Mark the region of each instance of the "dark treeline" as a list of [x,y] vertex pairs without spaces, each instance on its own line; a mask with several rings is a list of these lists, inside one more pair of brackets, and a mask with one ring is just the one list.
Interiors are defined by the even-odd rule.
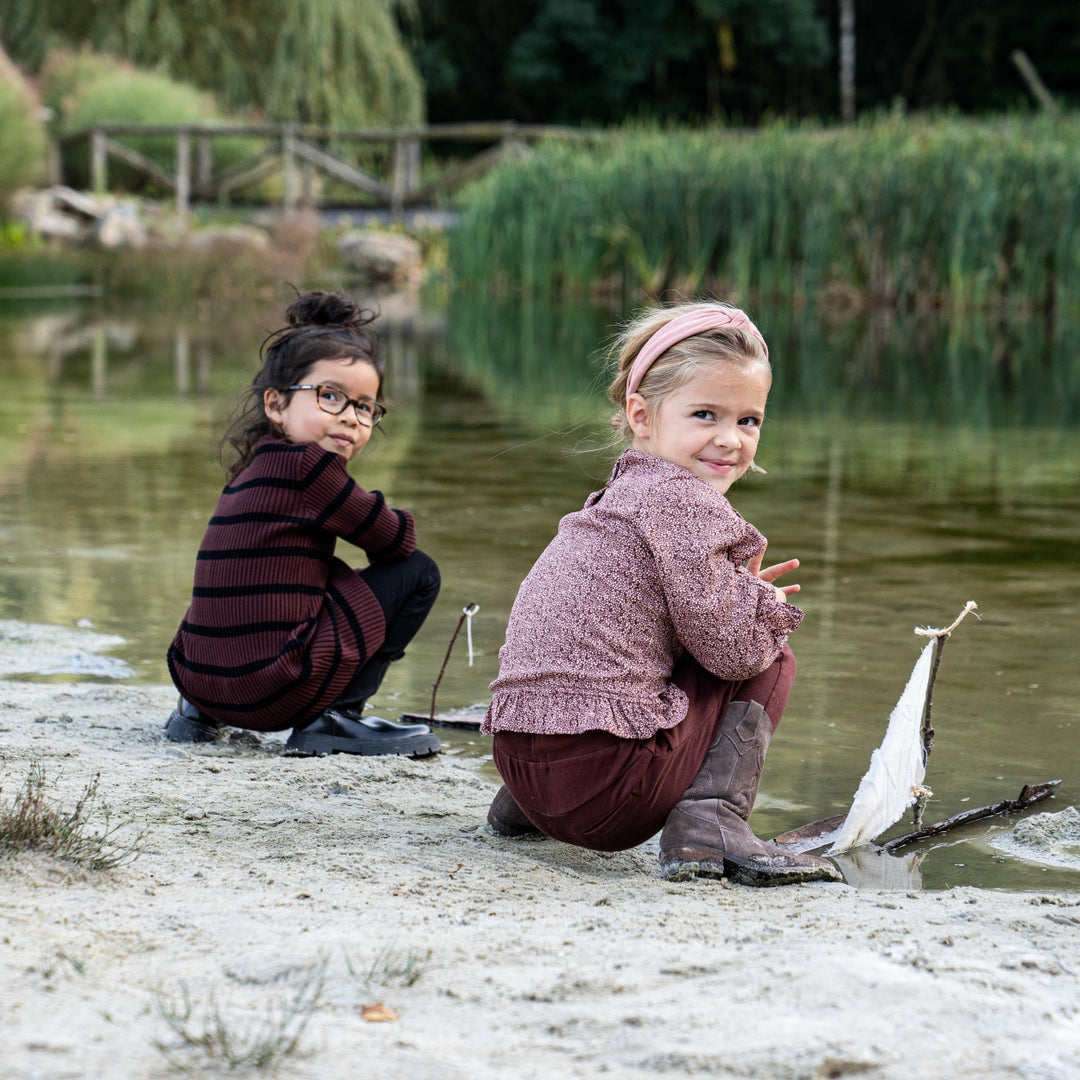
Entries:
[[1033,102],[1033,93],[1011,57],[1020,49],[1062,107],[1080,104],[1080,5],[1074,0],[913,0],[901,5],[862,0],[95,0],[0,0],[0,48],[34,79],[56,66],[48,57],[59,51],[98,51],[213,93],[223,108],[284,120],[351,126],[508,119],[524,122],[605,125],[645,119],[686,125],[715,120],[750,125],[774,117],[831,119],[841,115],[842,11],[853,15],[853,102],[856,113],[902,106],[914,110],[954,107],[970,113],[1005,112]]
[[[839,115],[839,0],[481,0],[417,0],[418,13],[403,26],[425,86],[429,121],[504,118],[533,122],[604,124],[640,118],[692,123],[716,117],[749,124],[773,116],[830,118]],[[875,0],[852,0],[855,18],[855,104],[861,111],[892,107],[899,101],[914,109],[954,107],[971,112],[1010,110],[1033,99],[1010,55],[1019,48],[1028,56],[1048,88],[1063,105],[1080,101],[1080,4],[1069,0],[917,0],[904,4],[883,4]]]

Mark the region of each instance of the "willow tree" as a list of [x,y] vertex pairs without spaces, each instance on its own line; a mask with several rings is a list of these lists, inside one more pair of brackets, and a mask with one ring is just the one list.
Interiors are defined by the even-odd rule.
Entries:
[[27,54],[57,45],[86,46],[118,56],[139,66],[163,69],[170,75],[213,92],[219,101],[235,110],[257,110],[273,120],[306,122],[337,127],[410,124],[424,120],[423,84],[398,31],[397,13],[412,11],[412,0],[104,0],[75,4],[59,0],[0,0],[0,38],[6,25],[19,28]]
[[273,57],[268,69],[271,79],[266,89],[266,107],[273,116],[326,124],[333,117],[340,126],[369,125],[383,123],[417,123],[423,120],[423,84],[399,33],[388,0],[303,0],[286,4],[285,18],[273,33]]

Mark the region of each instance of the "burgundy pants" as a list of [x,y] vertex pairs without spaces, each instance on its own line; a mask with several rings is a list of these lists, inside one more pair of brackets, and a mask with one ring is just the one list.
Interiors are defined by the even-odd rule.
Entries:
[[624,850],[644,842],[662,828],[667,816],[693,782],[720,727],[726,707],[733,699],[761,703],[776,730],[790,694],[796,671],[795,657],[787,645],[767,671],[743,682],[727,682],[715,677],[687,655],[676,668],[671,679],[689,696],[688,715],[674,728],[660,730],[648,740],[625,739],[597,730],[571,735],[538,735],[515,732],[496,732],[493,742],[493,758],[505,784],[529,819],[548,836],[577,846],[604,851]]

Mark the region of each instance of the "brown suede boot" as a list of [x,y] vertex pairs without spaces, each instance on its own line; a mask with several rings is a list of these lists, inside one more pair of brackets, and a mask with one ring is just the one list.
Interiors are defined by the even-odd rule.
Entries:
[[540,834],[540,830],[532,824],[518,805],[505,785],[501,785],[489,808],[487,819],[488,823],[495,832],[504,837],[516,837],[531,834]]
[[773,733],[770,718],[757,702],[734,701],[729,705],[720,728],[693,783],[668,816],[661,835],[659,860],[663,877],[668,880],[687,880],[696,876],[717,878],[725,877],[734,882],[754,886],[770,886],[817,880],[843,881],[842,875],[829,861],[814,856],[787,853],[773,843],[759,840],[746,823],[755,802],[766,751]]

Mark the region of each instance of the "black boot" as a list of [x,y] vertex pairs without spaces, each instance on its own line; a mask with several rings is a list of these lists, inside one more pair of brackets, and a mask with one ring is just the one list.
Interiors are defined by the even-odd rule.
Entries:
[[176,709],[172,712],[165,725],[165,734],[169,740],[177,742],[211,742],[217,739],[221,731],[221,725],[200,713],[190,702],[180,696]]
[[328,709],[311,723],[301,728],[295,728],[286,743],[286,749],[304,755],[323,755],[341,753],[369,756],[386,755],[403,755],[421,757],[436,753],[441,748],[439,740],[426,724],[396,722],[372,716],[364,717],[352,709]]
[[734,701],[729,705],[720,728],[693,783],[669,815],[661,835],[659,864],[665,880],[685,880],[696,876],[722,878],[747,885],[769,886],[817,880],[843,881],[842,875],[828,860],[810,855],[788,853],[772,842],[762,842],[746,823],[755,802],[766,751],[772,736],[771,720],[758,702]]

